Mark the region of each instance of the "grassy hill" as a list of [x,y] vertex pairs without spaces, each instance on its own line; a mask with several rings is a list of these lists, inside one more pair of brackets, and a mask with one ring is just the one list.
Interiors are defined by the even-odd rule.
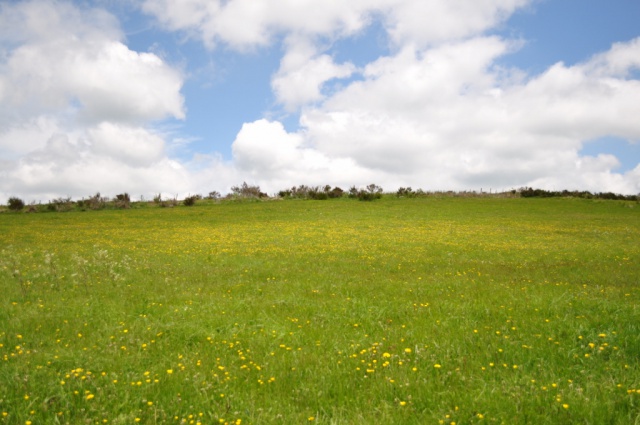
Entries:
[[204,424],[323,423],[442,424],[493,423],[635,423],[640,416],[640,207],[636,202],[577,199],[423,198],[384,198],[373,203],[350,200],[197,203],[194,207],[154,208],[37,214],[0,213],[0,424],[89,423]]

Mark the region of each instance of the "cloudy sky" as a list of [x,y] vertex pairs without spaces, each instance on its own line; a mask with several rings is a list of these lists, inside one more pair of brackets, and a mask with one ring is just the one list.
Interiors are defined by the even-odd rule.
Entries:
[[375,183],[390,191],[404,185],[427,190],[501,190],[529,186],[550,189],[579,189],[640,194],[640,3],[636,0],[145,0],[20,1],[2,0],[0,4],[0,202],[17,195],[27,201],[46,201],[59,196],[85,197],[99,192],[110,197],[126,191],[136,198],[160,193],[179,197],[216,190],[226,194],[231,186],[247,181],[271,193],[295,185],[338,185],[344,188]]

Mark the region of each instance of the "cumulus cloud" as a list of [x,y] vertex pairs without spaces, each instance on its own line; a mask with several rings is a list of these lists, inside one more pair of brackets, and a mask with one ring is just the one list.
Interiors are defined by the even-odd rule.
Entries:
[[158,135],[138,127],[128,127],[111,123],[103,122],[94,128],[88,129],[87,134],[94,153],[100,156],[107,156],[122,163],[134,166],[147,167],[161,160],[164,156],[164,140]]
[[0,167],[0,174],[3,178],[3,191],[8,195],[17,193],[30,199],[44,201],[60,196],[71,196],[77,198],[94,194],[97,190],[108,195],[125,192],[149,196],[155,193],[185,193],[190,190],[191,176],[184,165],[163,155],[164,142],[161,136],[143,128],[109,123],[102,123],[96,126],[73,132],[53,132],[41,147],[35,149],[13,161],[7,162]]
[[240,175],[244,175],[256,182],[260,183],[268,190],[274,191],[297,184],[320,184],[327,183],[328,176],[337,184],[348,184],[351,179],[364,179],[373,177],[373,173],[369,170],[359,166],[351,158],[330,158],[318,150],[305,146],[305,139],[303,135],[298,133],[288,133],[281,123],[268,121],[264,119],[244,125],[233,143],[233,154],[235,167]]
[[405,173],[409,182],[445,189],[510,185],[543,184],[557,188],[568,186],[597,190],[616,190],[635,194],[639,187],[632,175],[623,176],[612,173],[619,163],[613,156],[581,157],[579,151],[585,141],[609,135],[638,141],[640,129],[634,118],[640,113],[640,105],[634,101],[640,94],[639,81],[617,77],[628,73],[635,62],[627,61],[626,69],[617,58],[634,57],[638,40],[616,45],[611,50],[570,68],[559,62],[541,75],[523,78],[517,70],[511,72],[495,66],[496,58],[509,52],[510,45],[495,37],[476,37],[420,51],[408,48],[370,64],[365,71],[365,80],[356,82],[330,98],[320,107],[307,110],[302,117],[305,132],[318,149],[333,156],[354,158],[361,166],[391,173]]
[[529,4],[532,0],[453,0],[449,1],[429,0],[424,1],[402,0],[381,1],[386,23],[390,36],[398,46],[411,45],[418,47],[423,47],[442,42],[447,42],[477,35],[505,20],[517,9]]
[[[528,76],[517,70],[504,69],[496,65],[498,58],[510,52],[515,45],[496,37],[474,37],[421,50],[410,45],[391,56],[381,58],[369,64],[362,73],[364,79],[352,82],[316,106],[306,107],[301,116],[301,130],[293,134],[280,129],[255,147],[255,155],[247,169],[258,170],[265,176],[281,176],[286,172],[304,182],[310,174],[277,161],[315,152],[319,164],[350,160],[352,165],[342,170],[341,177],[348,176],[354,182],[364,183],[366,176],[389,185],[409,185],[434,189],[506,189],[528,185],[553,189],[563,188],[636,193],[640,190],[637,170],[623,174],[614,172],[620,163],[613,155],[583,156],[579,152],[586,141],[610,135],[633,141],[639,139],[640,131],[636,118],[640,112],[640,105],[635,101],[640,95],[640,83],[629,76],[636,65],[634,61],[619,58],[635,58],[638,40],[616,44],[610,50],[573,66],[557,63],[540,75]],[[238,137],[233,147],[246,147],[244,138]],[[276,145],[279,139],[286,148],[285,152]],[[252,140],[256,143],[260,140],[257,132]]]
[[287,1],[279,0],[266,0],[258,2],[251,0],[144,0],[143,10],[153,15],[169,29],[184,31],[201,40],[209,47],[214,47],[220,43],[226,44],[237,49],[249,49],[259,46],[267,46],[278,35],[291,33],[308,36],[336,36],[352,34],[362,29],[368,22],[368,12],[381,0],[354,0],[347,2],[335,0],[324,1],[310,0]]
[[172,116],[179,118],[184,118],[183,100],[179,92],[183,79],[178,72],[165,64],[154,54],[133,52],[120,42],[106,38],[82,39],[72,32],[58,39],[34,40],[27,41],[9,52],[2,75],[2,108],[15,118],[27,115],[66,112],[74,114],[77,119],[92,123],[103,120],[140,122]]
[[184,79],[180,72],[152,53],[137,53],[126,46],[116,18],[102,9],[75,6],[66,2],[34,1],[0,4],[0,153],[5,160],[0,167],[0,176],[3,181],[0,197],[7,197],[12,193],[29,194],[35,197],[63,193],[75,196],[87,195],[96,190],[140,190],[145,193],[159,181],[166,181],[169,189],[176,187],[176,176],[186,182],[182,166],[167,158],[164,151],[165,139],[148,125],[153,121],[170,117],[181,119],[185,116],[181,87]]
[[146,12],[157,17],[159,21],[171,30],[182,30],[200,39],[211,48],[222,42],[235,48],[243,49],[267,45],[279,34],[292,34],[304,36],[331,38],[350,36],[362,30],[376,17],[381,18],[393,41],[400,46],[408,44],[423,46],[439,42],[462,38],[480,33],[506,19],[517,9],[531,2],[531,0],[424,0],[419,2],[412,0],[352,0],[347,2],[336,0],[300,0],[296,1],[268,0],[257,2],[249,0],[145,0],[142,7]]
[[640,37],[628,42],[622,42],[614,43],[609,51],[595,55],[585,66],[590,74],[605,77],[616,77],[625,78],[629,76],[631,72],[640,70]]
[[287,52],[281,61],[281,67],[273,78],[271,84],[277,100],[284,105],[287,110],[293,111],[302,106],[323,100],[322,87],[328,80],[346,78],[352,75],[356,69],[352,63],[336,64],[331,56],[324,54],[318,54],[317,49],[312,43],[305,39],[289,41]]

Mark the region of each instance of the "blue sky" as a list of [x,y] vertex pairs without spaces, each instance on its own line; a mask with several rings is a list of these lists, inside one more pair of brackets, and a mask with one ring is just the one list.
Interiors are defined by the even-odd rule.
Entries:
[[80,2],[32,0],[4,2],[0,6],[0,187],[0,198],[18,195],[32,201],[61,196],[83,197],[99,191],[112,196],[123,191],[147,197],[159,192],[181,196],[218,190],[223,193],[242,181],[254,182],[270,193],[297,184],[361,186],[374,182],[391,191],[405,185],[432,190],[510,189],[525,186],[640,193],[640,26],[640,3],[634,0],[547,0],[443,1],[378,0],[349,2],[256,0],[165,0]]
[[510,57],[515,64],[536,73],[544,71],[549,65],[559,61],[572,64],[586,60],[593,54],[608,50],[612,43],[632,39],[638,36],[639,31],[636,24],[640,11],[640,3],[632,0],[617,0],[608,2],[596,0],[575,0],[553,1],[545,0],[515,13],[505,24],[504,34],[523,38],[528,41],[525,47]]

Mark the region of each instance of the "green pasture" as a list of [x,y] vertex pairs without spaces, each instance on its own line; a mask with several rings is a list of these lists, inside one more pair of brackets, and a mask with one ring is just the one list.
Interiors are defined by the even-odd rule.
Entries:
[[345,199],[322,201],[203,202],[191,207],[37,213],[0,213],[0,424],[640,424],[640,206],[637,202],[572,199],[428,198],[404,199],[385,197],[372,203]]

